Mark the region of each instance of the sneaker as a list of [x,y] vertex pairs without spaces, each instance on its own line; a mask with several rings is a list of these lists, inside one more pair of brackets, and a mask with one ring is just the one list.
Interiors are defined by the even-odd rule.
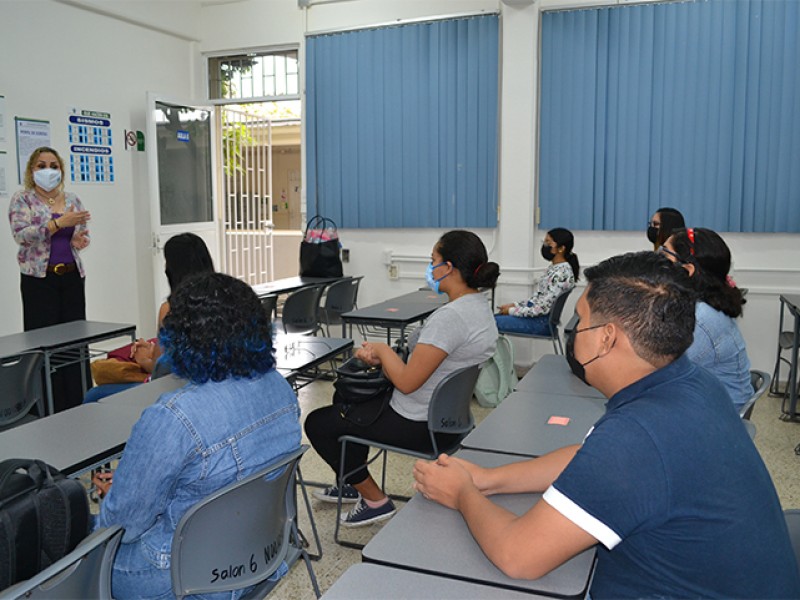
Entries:
[[370,508],[362,498],[355,507],[348,513],[341,516],[341,524],[345,527],[358,527],[385,520],[391,518],[396,512],[395,506],[390,498],[385,505],[375,508]]
[[[337,503],[338,501],[339,489],[335,486],[330,486],[322,490],[316,490],[312,491],[312,495],[318,499],[326,502]],[[360,498],[359,492],[352,485],[345,485],[342,489],[342,504],[350,504],[358,502]]]

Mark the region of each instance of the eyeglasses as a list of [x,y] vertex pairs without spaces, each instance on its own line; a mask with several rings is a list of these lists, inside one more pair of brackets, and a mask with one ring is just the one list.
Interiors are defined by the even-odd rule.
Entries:
[[653,220],[647,222],[647,226],[650,227],[660,228],[661,223],[658,221]]
[[603,327],[609,323],[604,323],[596,325],[589,326],[579,330],[578,326],[580,322],[580,318],[576,322],[574,327],[572,331],[573,335],[583,332]]

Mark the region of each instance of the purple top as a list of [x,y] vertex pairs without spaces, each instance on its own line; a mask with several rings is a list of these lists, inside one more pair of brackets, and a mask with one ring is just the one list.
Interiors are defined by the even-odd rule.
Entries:
[[[48,265],[56,265],[62,263],[67,264],[75,262],[71,247],[71,239],[76,227],[66,227],[59,230],[51,236],[51,248]],[[53,218],[57,219],[64,215],[53,212]]]

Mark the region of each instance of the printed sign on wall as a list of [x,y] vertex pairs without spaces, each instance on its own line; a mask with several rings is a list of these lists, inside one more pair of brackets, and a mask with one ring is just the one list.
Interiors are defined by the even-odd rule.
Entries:
[[111,113],[83,110],[73,108],[68,118],[68,139],[70,146],[70,155],[69,166],[71,181],[75,183],[114,183],[115,179],[112,145]]

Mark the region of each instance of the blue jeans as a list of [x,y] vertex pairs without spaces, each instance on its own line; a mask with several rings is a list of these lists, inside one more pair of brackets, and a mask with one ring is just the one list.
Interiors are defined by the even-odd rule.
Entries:
[[501,333],[514,333],[550,336],[549,315],[534,317],[520,317],[509,315],[495,315],[495,319],[498,331]]

